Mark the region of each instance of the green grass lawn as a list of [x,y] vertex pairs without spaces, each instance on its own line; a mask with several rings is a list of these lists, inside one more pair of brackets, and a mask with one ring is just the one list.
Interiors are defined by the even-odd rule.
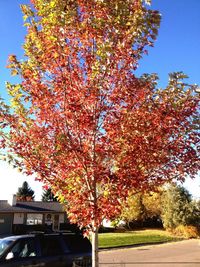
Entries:
[[147,244],[152,243],[165,242],[181,240],[180,238],[176,238],[171,235],[165,231],[161,230],[141,230],[139,231],[131,231],[120,233],[100,233],[99,236],[99,248],[104,248],[115,247],[131,245],[140,244]]

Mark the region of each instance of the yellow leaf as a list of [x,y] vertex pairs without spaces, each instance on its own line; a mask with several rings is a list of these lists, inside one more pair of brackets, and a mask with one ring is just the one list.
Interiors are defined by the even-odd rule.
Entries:
[[12,71],[11,69],[11,74],[12,76],[16,76],[18,73],[19,72],[15,69],[13,69]]
[[24,15],[23,18],[24,21],[26,21],[28,17],[27,15]]
[[50,7],[53,8],[56,6],[56,2],[55,1],[51,1],[50,3]]

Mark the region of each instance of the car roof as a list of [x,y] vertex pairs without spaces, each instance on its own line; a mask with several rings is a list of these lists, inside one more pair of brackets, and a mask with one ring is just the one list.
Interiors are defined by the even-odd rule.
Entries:
[[28,235],[17,235],[9,236],[1,238],[1,240],[9,240],[16,241],[16,240],[25,238],[30,237],[34,237],[34,235],[30,235],[26,234]]
[[55,236],[55,235],[57,236],[62,235],[67,236],[65,235],[74,236],[83,236],[80,233],[76,234],[78,233],[68,232],[55,232],[49,233],[33,231],[28,234],[16,235],[7,236],[0,239],[12,240],[14,241],[20,239],[28,238],[38,236]]

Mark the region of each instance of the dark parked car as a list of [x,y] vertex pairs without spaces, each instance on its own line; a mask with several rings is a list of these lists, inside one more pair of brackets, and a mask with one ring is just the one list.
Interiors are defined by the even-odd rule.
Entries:
[[86,238],[79,234],[70,233],[54,234],[44,234],[33,234],[16,236],[12,236],[0,239],[0,267],[57,267],[69,267],[73,266],[80,267],[91,267],[91,245],[90,241]]

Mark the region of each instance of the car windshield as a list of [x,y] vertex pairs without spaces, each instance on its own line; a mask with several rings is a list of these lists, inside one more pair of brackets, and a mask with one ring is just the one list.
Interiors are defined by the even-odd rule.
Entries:
[[14,240],[0,239],[0,257],[9,246],[13,241]]

